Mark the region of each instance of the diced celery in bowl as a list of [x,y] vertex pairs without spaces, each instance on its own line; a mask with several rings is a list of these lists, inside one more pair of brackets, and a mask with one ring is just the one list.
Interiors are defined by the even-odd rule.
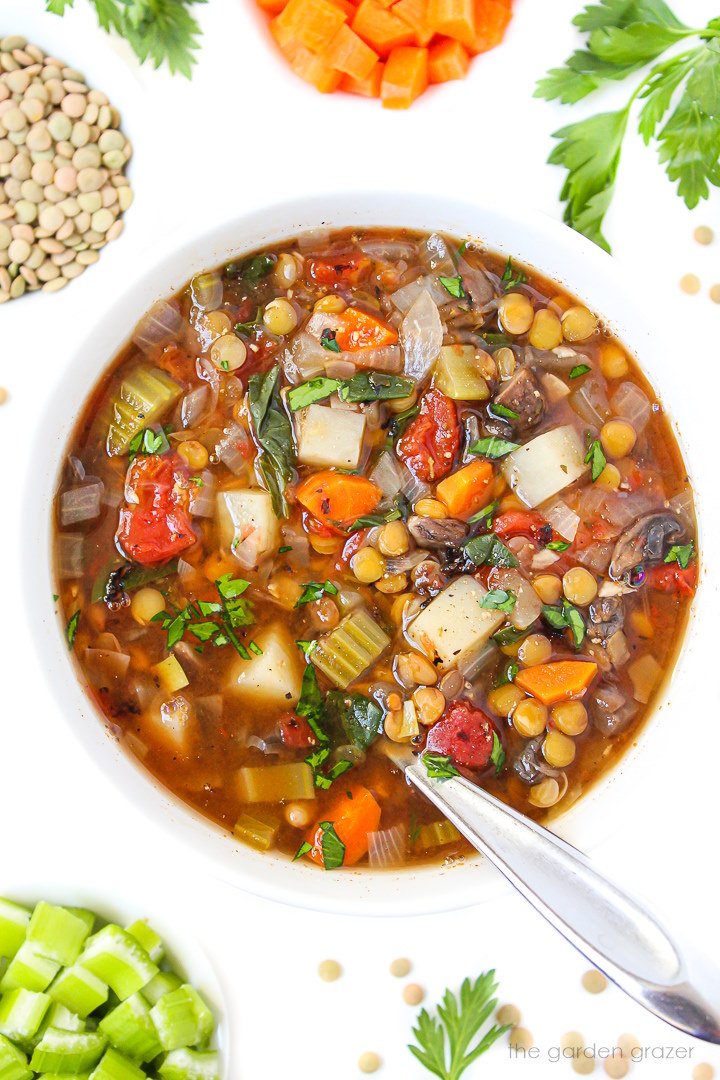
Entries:
[[185,973],[182,954],[177,957],[151,923],[139,918],[126,924],[108,921],[88,908],[65,906],[42,900],[33,906],[0,897],[0,1080],[225,1080],[226,1070],[219,1047],[216,988],[207,989],[207,972],[198,971],[200,986],[193,985]]

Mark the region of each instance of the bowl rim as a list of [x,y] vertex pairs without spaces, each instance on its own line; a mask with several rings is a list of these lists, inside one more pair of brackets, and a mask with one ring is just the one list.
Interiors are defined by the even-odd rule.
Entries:
[[[645,375],[657,393],[655,372],[643,357],[668,357],[667,345],[630,301],[632,291],[610,256],[582,236],[544,214],[506,206],[494,194],[490,203],[444,198],[421,189],[411,192],[330,192],[268,206],[197,231],[177,244],[167,236],[145,251],[142,274],[134,268],[130,286],[116,296],[92,324],[65,371],[59,373],[57,390],[38,425],[41,440],[34,469],[39,484],[29,483],[22,513],[26,537],[24,579],[35,611],[42,613],[34,643],[44,675],[59,702],[61,715],[85,751],[123,797],[137,805],[154,803],[153,819],[188,843],[208,872],[267,899],[341,914],[416,915],[460,908],[504,894],[510,885],[480,857],[455,866],[434,865],[397,871],[346,870],[320,874],[315,868],[247,848],[164,788],[115,740],[108,740],[107,723],[78,679],[76,662],[69,663],[59,615],[48,610],[47,598],[54,593],[50,556],[52,498],[67,441],[88,394],[130,335],[114,326],[132,327],[153,302],[183,286],[191,274],[238,254],[312,230],[364,227],[411,228],[470,237],[541,271],[587,303],[637,357]],[[607,790],[637,768],[651,734],[666,722],[669,690],[689,665],[698,619],[694,603],[675,668],[667,674],[650,717],[618,763],[561,816],[552,822],[552,829],[570,841],[593,848],[608,835],[608,815],[596,816],[594,831],[587,826],[599,799],[612,803]],[[690,476],[694,476],[692,456],[671,413],[671,423]],[[95,355],[104,357],[87,379]],[[133,264],[138,253],[126,251],[125,261]],[[70,388],[84,375],[80,392]],[[701,504],[697,509],[699,527],[702,532]],[[563,267],[573,267],[570,282]]]

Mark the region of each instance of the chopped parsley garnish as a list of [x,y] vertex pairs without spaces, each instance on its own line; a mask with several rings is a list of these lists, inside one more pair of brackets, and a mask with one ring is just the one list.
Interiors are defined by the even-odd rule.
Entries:
[[340,386],[340,380],[320,376],[298,386],[291,388],[287,393],[287,402],[291,411],[296,411],[331,396]]
[[81,611],[77,610],[70,618],[67,624],[65,634],[69,650],[72,651],[78,627]]
[[321,837],[321,847],[323,858],[323,862],[325,870],[331,870],[339,868],[343,865],[346,851],[345,844],[341,841],[336,832],[333,822],[326,821],[320,823]]
[[235,633],[236,629],[252,625],[255,619],[251,602],[241,596],[251,584],[243,579],[233,579],[229,572],[215,582],[220,598],[220,603],[202,600],[192,601],[182,610],[174,609],[169,613],[165,611],[158,613],[151,621],[160,623],[167,633],[166,647],[168,651],[182,640],[187,630],[199,641],[204,643],[211,642],[216,648],[231,644],[243,659],[250,660],[250,654]]
[[469,452],[494,460],[501,458],[518,449],[520,444],[493,436],[480,439],[469,447]]
[[461,274],[454,277],[439,276],[439,281],[448,294],[457,299],[463,299],[466,295],[463,280]]
[[263,278],[268,274],[275,264],[275,260],[272,256],[265,254],[261,254],[245,259],[238,269],[237,264],[231,263],[226,268],[226,273],[231,276],[238,276],[246,280],[253,281],[258,281]]
[[323,771],[323,767],[332,753],[328,746],[324,746],[313,752],[305,759],[305,763],[309,765],[313,772],[314,785],[321,790],[327,790],[331,787],[333,782],[353,767],[353,763],[346,759],[341,759],[327,771]]
[[581,647],[586,631],[585,623],[580,612],[571,604],[567,600],[563,600],[562,608],[549,605],[542,606],[542,616],[552,628],[558,630],[570,629],[572,633],[574,644],[577,651]]
[[257,325],[262,321],[262,307],[258,306],[254,319],[246,322],[237,322],[234,326],[234,332],[238,335],[242,335],[249,336]]
[[326,328],[321,332],[320,342],[323,347],[328,350],[333,352],[340,353],[341,351],[340,346],[336,339],[336,331]]
[[512,258],[509,256],[501,280],[503,281],[505,292],[516,286],[527,282],[527,275],[521,270],[517,270],[513,267]]
[[493,533],[488,533],[472,538],[463,544],[463,549],[468,558],[477,566],[486,565],[515,568],[519,566],[518,560],[511,550]]
[[283,554],[289,552],[293,550],[292,545],[284,545],[278,548],[278,554]]
[[457,253],[458,257],[463,256],[468,246],[469,242],[468,240],[463,240],[457,249]]
[[59,594],[53,594],[52,597],[54,603],[58,603],[57,602],[59,599]]
[[303,857],[307,854],[313,850],[313,846],[305,840],[300,846],[297,851],[293,857],[293,862]]
[[305,718],[319,743],[324,744],[330,743],[324,728],[327,718],[325,704],[319,686],[315,667],[311,664],[307,664],[303,676],[300,697],[295,711],[298,716]]
[[528,636],[530,632],[528,628],[522,630],[512,626],[506,626],[495,634],[492,639],[498,646],[507,646],[516,644]]
[[493,743],[490,760],[495,766],[495,776],[499,776],[506,759],[506,755],[500,740],[494,728],[493,730]]
[[146,456],[155,454],[160,452],[168,447],[167,439],[162,431],[155,432],[150,428],[145,428],[136,434],[131,440],[128,445],[128,457],[131,464],[136,457],[141,455]]
[[190,483],[191,483],[198,488],[202,488],[204,486],[204,482],[202,478],[197,476],[190,477]]
[[350,527],[349,532],[351,533],[360,529],[376,527],[395,520],[406,519],[410,512],[410,504],[405,496],[400,493],[394,498],[392,507],[382,514],[368,514],[356,519]]
[[325,582],[310,582],[305,584],[301,595],[294,606],[296,608],[321,599],[324,594],[337,595],[338,591],[337,587],[327,579]]
[[339,397],[344,401],[352,403],[368,403],[376,401],[393,400],[407,398],[412,394],[415,384],[413,380],[405,377],[377,371],[360,371],[343,381],[339,389]]
[[249,650],[257,656],[263,655],[263,651],[257,643],[253,640],[251,640],[248,646]]
[[588,450],[584,462],[591,465],[591,477],[593,482],[597,481],[606,466],[607,462],[599,439],[593,440],[589,431],[587,434]]
[[591,371],[591,367],[585,363],[574,366],[570,371],[569,376],[570,379],[575,379]]
[[548,549],[554,551],[562,552],[570,548],[570,542],[558,540],[551,540],[544,546]]
[[279,389],[280,365],[278,364],[265,373],[251,376],[248,383],[248,404],[256,439],[263,451],[256,459],[256,463],[271,494],[273,509],[277,518],[284,518],[290,515],[285,495],[285,489],[294,472],[295,452],[292,424],[283,407]]
[[492,523],[492,518],[499,504],[497,499],[490,504],[471,516],[468,520],[468,524],[475,524],[479,522],[484,522],[486,527],[489,529]]
[[683,569],[687,568],[694,554],[694,545],[692,540],[685,546],[673,545],[664,558],[664,563],[669,564],[675,562]]
[[422,756],[422,760],[425,765],[427,773],[430,778],[447,779],[460,775],[458,770],[453,763],[452,757],[448,755],[443,755],[431,752],[425,752]]
[[297,640],[296,643],[297,647],[303,652],[306,657],[309,657],[317,646],[318,642],[316,638],[312,640]]
[[512,660],[507,660],[500,669],[496,677],[494,684],[496,688],[507,684],[513,682],[519,670],[519,666],[517,662]]
[[501,589],[488,591],[482,598],[480,602],[480,607],[487,610],[495,610],[507,613],[512,612],[517,602],[517,598],[512,592]]
[[519,414],[500,403],[493,403],[490,407],[491,412],[501,417],[514,420],[519,419]]

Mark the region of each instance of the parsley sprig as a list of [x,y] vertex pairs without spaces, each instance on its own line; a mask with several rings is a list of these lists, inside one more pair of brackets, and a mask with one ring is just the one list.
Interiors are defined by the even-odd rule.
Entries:
[[[495,974],[493,969],[481,975],[474,983],[465,978],[458,995],[446,990],[441,1004],[437,1006],[437,1017],[431,1016],[426,1009],[422,1009],[413,1032],[417,1045],[409,1044],[409,1050],[426,1069],[440,1080],[458,1080],[470,1065],[485,1052],[508,1030],[509,1026],[492,1026],[481,1035],[482,1030],[497,1007]],[[471,1049],[474,1038],[479,1039]]]
[[[597,113],[553,133],[559,141],[548,160],[568,169],[561,195],[566,223],[609,251],[610,247],[602,232],[604,217],[611,203],[623,142],[635,101],[642,102],[637,127],[646,145],[655,139],[660,162],[690,210],[709,195],[709,185],[720,186],[720,17],[713,18],[705,28],[691,28],[682,23],[663,0],[600,0],[581,11],[572,22],[588,36],[584,49],[576,50],[563,67],[553,69],[538,84],[535,96],[572,105],[595,91],[653,65],[635,88],[626,106],[618,111]],[[694,38],[697,43],[659,62],[668,49]]]
[[[166,647],[168,651],[181,641],[187,631],[199,642],[198,651],[202,651],[207,642],[219,647],[231,644],[244,661],[251,658],[248,650],[236,634],[236,630],[253,625],[255,621],[252,603],[242,596],[251,583],[243,579],[234,579],[229,572],[214,582],[220,596],[218,601],[193,600],[183,609],[172,608],[170,612],[162,611],[151,620],[160,623],[167,633]],[[262,649],[253,641],[249,641],[249,648],[256,655],[262,655]]]
[[[114,31],[127,40],[140,61],[151,60],[156,69],[166,60],[172,73],[180,73],[190,79],[195,58],[193,54],[198,48],[201,28],[188,9],[195,3],[205,3],[207,0],[89,0],[96,10],[99,26],[107,32]],[[46,10],[60,16],[74,6],[74,0],[46,0]]]

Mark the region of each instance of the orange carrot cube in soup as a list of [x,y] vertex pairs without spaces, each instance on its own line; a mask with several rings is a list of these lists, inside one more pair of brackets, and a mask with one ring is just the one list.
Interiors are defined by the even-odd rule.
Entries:
[[427,46],[432,39],[435,33],[428,20],[428,10],[429,0],[399,0],[393,5],[392,12],[397,15],[413,29],[415,36],[415,44],[421,47]]
[[401,46],[392,50],[386,65],[381,87],[381,97],[384,108],[407,109],[428,86],[428,50],[423,48]]
[[410,45],[414,39],[414,33],[410,26],[391,11],[383,8],[377,0],[362,0],[352,23],[352,29],[376,51],[383,58],[387,57],[394,48],[401,45]]
[[428,14],[430,25],[439,33],[458,40],[468,47],[472,46],[476,37],[476,23],[475,0],[430,0]]
[[347,13],[329,0],[289,0],[279,18],[283,26],[293,31],[297,40],[309,50],[317,51],[326,47],[348,17]]
[[446,38],[431,46],[429,52],[429,82],[435,84],[465,78],[469,67],[469,55],[465,47],[459,42],[450,38]]
[[357,80],[362,80],[368,77],[378,61],[378,54],[373,50],[348,26],[344,24],[321,55],[322,59],[331,67]]
[[469,45],[471,52],[475,54],[485,52],[494,48],[502,42],[506,29],[512,17],[511,9],[498,0],[476,0],[475,18],[476,22],[476,30],[474,39]]
[[339,89],[348,93],[371,98],[376,98],[380,96],[381,84],[385,65],[381,62],[377,62],[367,78],[363,80],[357,80],[347,76],[343,76],[339,85]]
[[295,51],[299,45],[295,36],[293,29],[283,22],[281,14],[272,19],[269,25],[270,31],[276,43],[286,56],[290,59],[289,53]]
[[[356,786],[338,798],[328,810],[322,821],[332,824],[337,836],[345,848],[342,866],[351,866],[358,862],[368,851],[368,835],[378,829],[382,809],[366,787]],[[324,866],[324,859],[322,842],[324,831],[320,822],[306,836],[306,842],[313,846],[308,854],[309,858],[320,866]]]

